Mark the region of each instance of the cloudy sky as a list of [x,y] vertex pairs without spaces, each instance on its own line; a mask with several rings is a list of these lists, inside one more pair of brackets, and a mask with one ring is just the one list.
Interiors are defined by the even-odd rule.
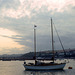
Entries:
[[[51,42],[50,25],[50,20],[52,16],[53,22],[55,25],[59,35],[63,44],[65,49],[67,49],[71,48],[71,49],[75,48],[75,0],[0,0],[0,54],[18,54],[25,53],[35,50],[33,49],[34,47],[33,40],[34,36],[32,35],[34,35],[33,28],[34,30],[34,25],[37,25],[36,32],[37,30],[37,51],[47,50],[51,50]],[[54,30],[54,37],[55,49],[61,49],[61,47],[55,32]]]

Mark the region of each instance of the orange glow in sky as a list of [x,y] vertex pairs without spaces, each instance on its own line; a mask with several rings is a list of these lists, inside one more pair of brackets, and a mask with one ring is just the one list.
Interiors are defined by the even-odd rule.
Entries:
[[2,35],[9,36],[16,35],[18,34],[10,30],[4,28],[0,28],[0,36]]
[[[22,48],[23,46],[24,45],[20,45],[17,41],[16,43],[13,39],[9,38],[10,36],[14,35],[18,35],[18,34],[14,32],[7,29],[0,28],[0,51],[4,48],[10,49],[13,48]],[[7,37],[2,37],[4,36],[9,36]]]

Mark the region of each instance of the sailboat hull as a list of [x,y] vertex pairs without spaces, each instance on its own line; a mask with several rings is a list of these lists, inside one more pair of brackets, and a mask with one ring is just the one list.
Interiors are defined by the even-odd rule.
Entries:
[[41,66],[29,65],[24,65],[25,69],[28,70],[59,70],[63,69],[66,63],[61,63],[63,64],[53,65]]

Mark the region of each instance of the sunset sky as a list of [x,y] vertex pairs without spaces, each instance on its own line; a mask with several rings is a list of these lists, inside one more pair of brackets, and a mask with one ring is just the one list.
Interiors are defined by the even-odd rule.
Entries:
[[[50,22],[51,16],[53,20],[53,22],[55,25],[59,35],[61,39],[65,49],[74,49],[75,47],[75,0],[0,0],[0,54],[18,54],[30,52],[34,51],[33,39],[34,39],[33,33],[34,25],[37,25],[36,31],[37,29],[37,51],[47,50],[51,50],[51,45]],[[55,32],[54,33],[54,39],[55,45],[55,49],[62,49],[60,45]]]

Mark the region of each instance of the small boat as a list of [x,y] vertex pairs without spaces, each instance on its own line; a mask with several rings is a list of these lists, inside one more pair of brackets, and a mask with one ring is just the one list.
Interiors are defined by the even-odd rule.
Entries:
[[31,63],[29,64],[24,64],[25,69],[28,70],[62,70],[64,67],[66,63],[58,63],[60,64],[56,63],[44,63],[36,64],[36,65]]
[[[35,57],[34,56],[35,63],[28,63],[24,62],[24,64],[23,64],[26,70],[60,70],[64,68],[66,64],[66,62],[60,63],[55,63],[55,61],[54,56],[55,58],[54,51],[54,42],[53,35],[53,31],[52,18],[51,19],[51,27],[52,41],[52,51],[53,55],[51,61],[49,62],[43,62],[39,61],[36,57],[36,27],[38,26],[34,25],[34,51],[35,55],[34,53]],[[41,60],[42,60],[42,59],[41,58]]]

